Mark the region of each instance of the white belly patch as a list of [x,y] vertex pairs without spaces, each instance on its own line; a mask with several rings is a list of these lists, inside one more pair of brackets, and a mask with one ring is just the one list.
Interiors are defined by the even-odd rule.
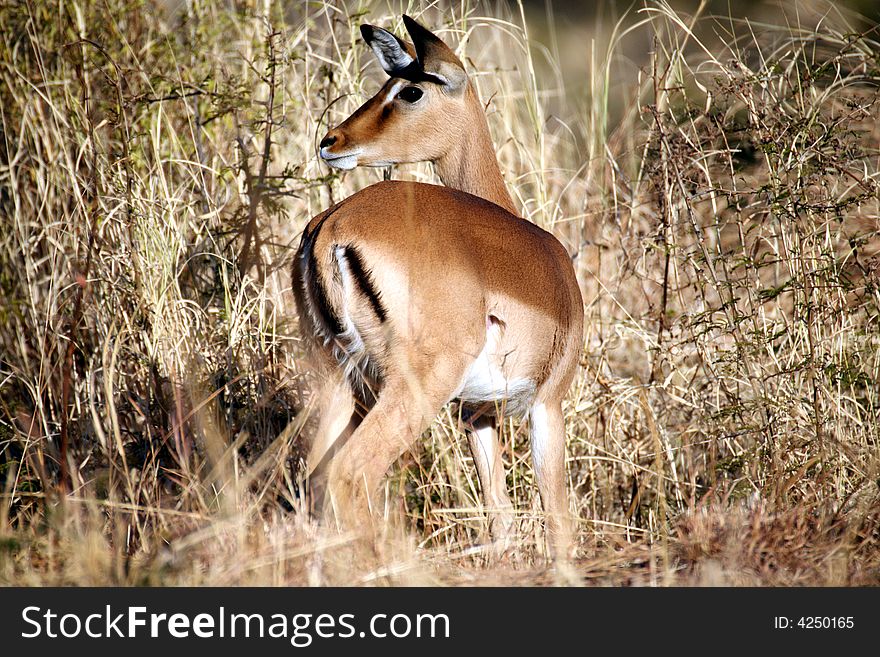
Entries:
[[536,390],[535,382],[526,378],[508,378],[504,372],[504,362],[508,355],[500,352],[501,340],[503,329],[499,322],[491,321],[487,325],[486,340],[483,349],[466,371],[455,397],[468,404],[481,404],[493,402],[505,402],[507,412],[513,414],[522,414],[528,409]]

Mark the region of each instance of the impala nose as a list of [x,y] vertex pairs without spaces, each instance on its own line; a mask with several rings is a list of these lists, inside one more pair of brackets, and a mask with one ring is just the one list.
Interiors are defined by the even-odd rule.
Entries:
[[348,170],[352,169],[358,165],[358,157],[361,151],[358,149],[352,149],[343,132],[335,128],[327,133],[322,139],[320,143],[319,155],[324,162],[335,169]]

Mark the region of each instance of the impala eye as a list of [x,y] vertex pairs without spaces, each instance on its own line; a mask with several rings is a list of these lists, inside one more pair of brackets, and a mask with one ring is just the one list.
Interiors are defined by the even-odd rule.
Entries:
[[423,97],[423,91],[419,87],[413,86],[407,86],[398,93],[397,97],[408,103],[414,103]]

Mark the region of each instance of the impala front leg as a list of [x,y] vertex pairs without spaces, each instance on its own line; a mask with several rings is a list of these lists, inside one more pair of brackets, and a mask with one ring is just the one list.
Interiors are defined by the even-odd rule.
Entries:
[[545,516],[550,554],[557,561],[568,561],[572,547],[572,532],[565,481],[565,427],[561,403],[557,402],[536,403],[530,411],[529,426],[532,455],[540,496]]
[[514,527],[513,506],[507,493],[506,478],[497,431],[494,425],[493,418],[484,416],[469,422],[468,438],[470,450],[477,469],[484,504],[489,515],[490,532],[493,539],[495,556],[501,556],[511,545]]

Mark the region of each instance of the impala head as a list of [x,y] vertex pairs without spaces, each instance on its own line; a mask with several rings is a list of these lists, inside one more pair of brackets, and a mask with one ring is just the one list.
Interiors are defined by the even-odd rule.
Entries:
[[362,36],[390,78],[378,93],[358,109],[344,122],[327,133],[320,143],[320,155],[332,167],[348,170],[358,166],[386,166],[392,164],[439,160],[462,146],[463,135],[468,132],[468,124],[475,120],[474,111],[479,112],[479,120],[485,121],[478,101],[461,62],[451,49],[436,36],[409,17],[403,16],[404,22],[413,44],[403,41],[384,29],[368,25],[361,25]]

